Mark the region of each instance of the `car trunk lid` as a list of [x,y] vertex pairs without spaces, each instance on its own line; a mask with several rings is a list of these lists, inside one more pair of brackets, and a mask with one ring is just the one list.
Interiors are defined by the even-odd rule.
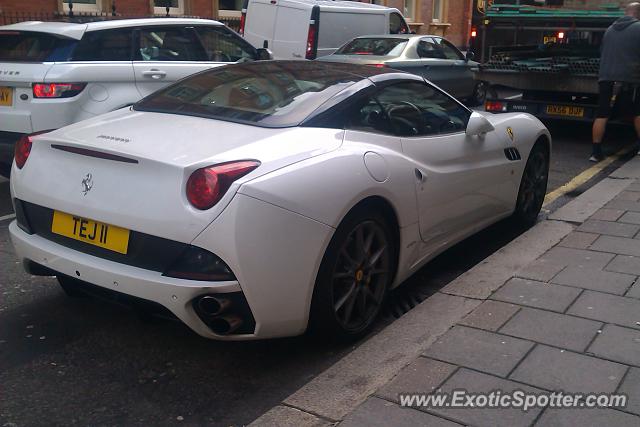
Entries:
[[[295,128],[271,129],[209,119],[148,112],[134,112],[125,109],[82,122],[36,137],[28,161],[22,170],[14,169],[14,197],[61,211],[171,240],[188,243],[219,215],[243,183],[280,168],[338,148],[342,141],[343,131],[331,129]],[[215,164],[250,159],[258,160],[262,163],[257,169],[234,182],[222,199],[210,210],[198,210],[188,203],[185,189],[188,178],[197,169]]]

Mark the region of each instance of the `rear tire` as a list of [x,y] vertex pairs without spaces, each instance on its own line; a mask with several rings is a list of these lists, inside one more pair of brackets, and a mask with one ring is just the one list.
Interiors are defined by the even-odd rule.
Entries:
[[547,148],[543,142],[537,142],[532,149],[526,164],[520,184],[516,206],[513,216],[513,220],[518,224],[524,227],[528,228],[534,225],[536,221],[543,204],[546,193],[549,170],[549,153]]
[[392,232],[388,222],[383,215],[369,209],[357,209],[348,215],[337,229],[324,255],[316,281],[310,313],[309,328],[312,332],[328,338],[335,338],[345,341],[357,340],[369,332],[379,312],[395,273],[397,254]]

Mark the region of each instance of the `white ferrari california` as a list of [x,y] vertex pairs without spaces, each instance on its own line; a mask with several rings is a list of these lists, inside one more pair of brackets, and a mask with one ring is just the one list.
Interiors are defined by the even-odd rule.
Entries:
[[388,69],[359,65],[295,61],[267,61],[226,66],[201,72],[148,96],[135,105],[46,133],[24,137],[16,146],[10,184],[17,219],[10,224],[11,239],[28,273],[55,276],[68,294],[90,290],[163,307],[203,337],[231,340],[294,336],[310,329],[346,338],[358,337],[369,330],[388,292],[440,252],[487,226],[509,216],[529,226],[535,222],[546,192],[552,138],[543,124],[531,115],[518,113],[494,115],[472,111],[421,77]]

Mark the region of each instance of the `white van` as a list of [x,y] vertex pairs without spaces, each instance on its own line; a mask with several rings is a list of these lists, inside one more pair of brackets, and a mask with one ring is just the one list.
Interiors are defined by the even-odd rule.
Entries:
[[257,47],[269,47],[276,59],[313,59],[330,54],[355,37],[370,34],[380,35],[410,33],[409,27],[398,9],[352,1],[310,0],[244,0],[240,32],[250,43]]

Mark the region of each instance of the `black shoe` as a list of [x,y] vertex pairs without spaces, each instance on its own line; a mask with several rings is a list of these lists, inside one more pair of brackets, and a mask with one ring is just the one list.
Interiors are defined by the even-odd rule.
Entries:
[[604,157],[601,153],[599,154],[593,153],[589,159],[590,162],[592,162],[596,163],[601,161],[605,158]]

